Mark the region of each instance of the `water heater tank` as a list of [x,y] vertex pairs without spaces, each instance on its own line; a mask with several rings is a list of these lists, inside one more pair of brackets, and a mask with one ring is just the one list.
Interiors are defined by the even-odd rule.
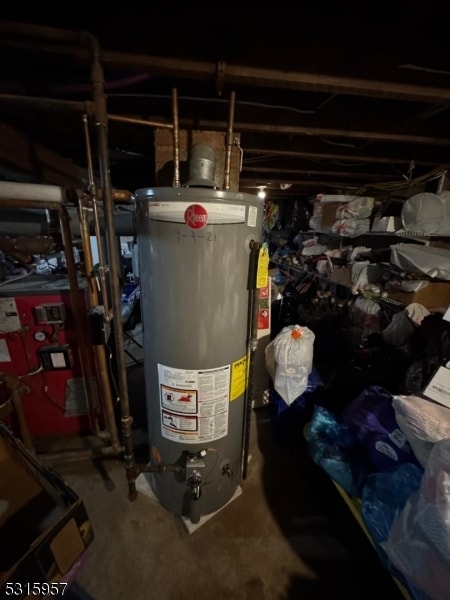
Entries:
[[136,190],[136,215],[140,278],[147,408],[152,472],[146,475],[156,497],[165,508],[180,516],[206,515],[219,509],[233,497],[241,481],[248,359],[249,260],[252,241],[259,242],[262,234],[263,201],[253,195],[212,189],[187,187],[183,188],[149,188]]

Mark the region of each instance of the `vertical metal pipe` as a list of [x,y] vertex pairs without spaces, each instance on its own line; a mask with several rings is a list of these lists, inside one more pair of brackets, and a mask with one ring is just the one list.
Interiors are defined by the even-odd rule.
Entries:
[[[105,93],[105,83],[103,71],[100,60],[100,49],[97,39],[92,35],[86,32],[80,34],[67,31],[54,30],[50,28],[25,27],[22,32],[26,34],[53,40],[54,39],[75,43],[79,42],[87,45],[91,56],[91,80],[94,111],[98,134],[98,147],[105,215],[107,248],[110,260],[113,316],[116,323],[114,330],[118,368],[120,400],[122,419],[122,434],[125,448],[124,459],[129,487],[129,497],[131,501],[137,497],[135,482],[137,470],[135,466],[133,445],[131,437],[132,429],[132,419],[130,415],[125,362],[125,357],[121,319],[121,297],[119,283],[118,255],[114,243],[113,197],[110,176],[107,125],[107,115]],[[61,211],[60,216],[61,229],[70,252],[67,257],[67,262],[69,281],[76,284],[73,295],[75,304],[79,304],[78,285],[68,224],[67,211]],[[84,339],[83,323],[79,322],[79,335]],[[86,361],[85,348],[82,344],[83,362]],[[88,387],[92,386],[92,381],[90,377],[87,382]],[[88,360],[86,364],[90,375],[90,365]]]
[[81,298],[76,267],[74,258],[69,216],[67,210],[62,205],[58,205],[58,212],[60,228],[64,245],[68,276],[71,293],[71,300],[77,334],[79,339],[79,344],[80,356],[84,378],[89,414],[91,421],[91,425],[94,433],[99,430],[98,419],[95,409],[94,402],[96,395],[93,383],[93,375],[91,361],[88,351],[89,345],[89,341],[86,334],[86,321]]
[[21,439],[25,446],[30,452],[35,453],[35,450],[32,441],[22,403],[22,397],[30,391],[29,387],[23,384],[23,383],[17,376],[10,373],[6,373],[0,372],[0,379],[6,386],[10,392],[9,405],[13,407],[18,422]]
[[444,170],[441,175],[439,179],[436,193],[439,194],[448,189],[449,185],[448,178],[448,174],[447,170]]
[[137,496],[136,485],[136,470],[132,437],[132,418],[130,414],[121,313],[121,294],[119,274],[119,259],[115,240],[116,236],[114,226],[114,207],[110,172],[108,138],[108,120],[106,104],[104,75],[100,60],[100,49],[97,41],[92,35],[85,33],[84,37],[91,51],[92,58],[91,73],[95,119],[97,130],[100,173],[102,186],[107,248],[110,267],[110,278],[112,307],[114,323],[114,332],[118,374],[118,381],[120,397],[122,432],[122,439],[125,451],[124,459],[129,489],[129,500],[135,500]]
[[243,455],[242,456],[242,476],[245,481],[247,473],[250,439],[251,415],[254,386],[254,367],[255,355],[257,348],[257,331],[258,315],[259,295],[257,285],[257,277],[259,254],[261,247],[261,243],[253,241],[250,244],[249,270],[248,279],[249,300],[248,311],[248,350],[247,383],[245,391],[244,406],[244,422],[242,436]]
[[97,244],[99,259],[99,268],[100,286],[102,294],[102,302],[104,309],[105,319],[110,320],[111,316],[109,312],[109,292],[106,275],[107,269],[105,262],[103,247],[103,242],[101,234],[98,211],[97,194],[97,189],[94,178],[92,156],[89,136],[88,121],[86,113],[83,117],[84,130],[86,145],[86,153],[88,169],[89,190],[92,201],[94,221],[94,227]]
[[[93,350],[97,367],[97,374],[101,384],[101,393],[109,440],[113,449],[116,453],[120,453],[122,450],[119,439],[114,410],[114,406],[111,391],[111,386],[108,374],[108,367],[104,345],[94,344]],[[89,229],[86,217],[87,209],[84,205],[83,201],[79,199],[80,225],[80,230],[83,247],[85,267],[89,284],[89,301],[91,309],[98,306],[99,302],[97,287],[93,277],[93,262],[92,251],[90,241]],[[104,437],[106,432],[98,431],[96,433],[98,437]]]
[[174,170],[173,187],[180,187],[180,169],[179,162],[180,164],[179,153],[179,128],[178,105],[178,98],[177,91],[174,87],[172,90],[172,102],[173,124],[173,152]]
[[[108,374],[108,367],[104,345],[95,344],[93,348],[99,377],[101,385],[104,413],[111,445],[114,451],[118,453],[122,451],[117,428],[110,382]],[[84,250],[85,266],[89,284],[89,298],[91,308],[99,305],[97,285],[94,274],[94,269],[88,222],[86,216],[88,210],[80,198],[79,203],[80,232]],[[95,208],[96,204],[97,187],[95,183],[87,115],[83,116],[83,122],[86,145],[86,150],[88,173],[89,189]],[[96,214],[96,237],[98,246],[101,242],[98,220],[98,214]],[[103,298],[107,298],[107,292],[105,278],[103,277],[101,288]],[[104,302],[104,310],[103,319],[109,316]],[[103,256],[103,253],[99,249],[99,256]],[[102,437],[101,432],[97,432],[98,437]]]
[[224,189],[229,191],[230,187],[231,161],[231,155],[233,140],[233,130],[235,107],[235,93],[233,90],[231,93],[228,126],[227,134],[225,163],[224,176]]

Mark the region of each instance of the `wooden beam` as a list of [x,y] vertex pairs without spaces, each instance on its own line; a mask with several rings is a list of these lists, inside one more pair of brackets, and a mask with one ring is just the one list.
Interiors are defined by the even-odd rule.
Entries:
[[332,171],[325,168],[323,170],[311,169],[293,169],[281,167],[282,168],[259,166],[254,166],[250,163],[248,165],[244,163],[241,173],[245,173],[270,174],[272,173],[278,175],[277,179],[281,182],[289,183],[290,181],[289,176],[294,175],[316,176],[335,177],[339,177],[351,179],[355,178],[358,179],[362,178],[367,179],[382,179],[380,178],[392,179],[392,174],[381,175],[377,173],[342,171]]
[[[352,78],[328,74],[321,74],[279,69],[270,69],[220,62],[221,77],[224,84],[239,84],[249,86],[316,92],[401,100],[414,102],[439,103],[450,101],[450,88],[445,88],[357,78]],[[168,57],[157,57],[139,54],[129,54],[113,51],[102,51],[102,61],[105,66],[123,69],[132,69],[166,76],[189,79],[214,80],[218,71],[219,64]]]
[[[341,94],[436,104],[450,103],[450,87],[439,87],[370,79],[283,69],[267,68],[227,63],[223,61],[209,62],[106,50],[102,50],[102,63],[104,67],[163,76],[173,79],[202,80],[211,81],[222,86],[226,84],[327,93],[328,94]],[[82,33],[71,30],[63,30],[26,25],[19,23],[4,21],[0,23],[0,41],[2,45],[35,51],[70,55],[78,60],[89,63],[91,58],[88,48],[84,46]],[[217,80],[220,72],[220,82]]]
[[19,173],[34,177],[36,181],[46,183],[70,187],[80,187],[82,183],[82,170],[69,159],[32,140],[28,135],[3,122],[0,122],[0,162],[7,167]]
[[[358,162],[363,163],[386,164],[398,164],[409,165],[412,159],[404,158],[398,158],[358,154],[349,154],[344,152],[334,153],[300,151],[302,150],[275,149],[255,147],[243,147],[244,155],[259,155],[263,160],[263,157],[287,157],[304,158],[312,160],[347,161],[353,163]],[[417,165],[437,167],[437,163],[435,161],[415,160]]]
[[[298,135],[320,137],[322,136],[357,139],[361,140],[411,144],[420,144],[434,146],[450,147],[450,138],[439,137],[411,134],[392,133],[380,131],[356,130],[337,128],[326,128],[313,125],[309,126],[282,125],[276,124],[249,122],[240,122],[236,121],[234,126],[236,131],[245,132],[291,135]],[[195,126],[202,130],[226,130],[226,123],[221,121],[212,121],[204,119],[196,120]],[[184,119],[180,119],[180,123],[186,128],[194,128],[194,121]]]

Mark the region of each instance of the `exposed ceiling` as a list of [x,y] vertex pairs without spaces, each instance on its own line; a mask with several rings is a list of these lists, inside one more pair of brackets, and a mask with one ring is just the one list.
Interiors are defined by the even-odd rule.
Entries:
[[[172,6],[89,14],[65,9],[65,17],[29,10],[26,19],[13,7],[3,12],[0,28],[1,65],[0,70],[0,175],[3,179],[55,183],[81,175],[86,167],[86,147],[81,120],[92,98],[89,48],[81,32],[89,32],[100,44],[109,115],[170,124],[173,119],[171,93],[177,89],[180,128],[227,131],[231,95],[235,94],[233,131],[239,134],[243,156],[240,189],[252,193],[262,184],[276,198],[293,198],[321,193],[354,193],[369,192],[405,197],[420,189],[437,190],[450,163],[450,62],[445,21],[435,9],[414,14],[408,5],[391,7],[383,14],[360,9],[360,14],[339,2],[339,7],[296,7],[294,12],[241,7],[232,11],[225,5],[217,9]],[[154,127],[110,119],[108,134],[112,184],[131,191],[154,184]]]

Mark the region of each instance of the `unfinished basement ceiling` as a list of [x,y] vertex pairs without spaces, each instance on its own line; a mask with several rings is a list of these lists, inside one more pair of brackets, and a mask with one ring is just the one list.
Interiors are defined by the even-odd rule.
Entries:
[[[89,32],[99,42],[105,76],[108,114],[170,124],[173,119],[171,93],[177,89],[179,122],[181,128],[227,132],[231,93],[235,93],[234,130],[242,150],[241,191],[254,193],[263,184],[274,198],[293,198],[321,193],[377,193],[405,197],[421,189],[436,191],[450,162],[450,69],[444,20],[435,12],[415,14],[399,6],[383,14],[356,12],[349,7],[296,7],[294,14],[244,8],[226,13],[226,7],[200,14],[192,7],[176,9],[172,6],[128,11],[122,9],[94,16],[66,10],[64,17],[28,12],[26,18],[13,8],[3,11],[0,40],[2,58],[0,83],[0,177],[7,180],[70,184],[81,183],[86,169],[86,149],[81,118],[92,98],[89,49],[81,32]],[[154,128],[110,119],[108,133],[112,186],[131,191],[154,184]],[[63,32],[79,32],[79,42],[67,42]]]

